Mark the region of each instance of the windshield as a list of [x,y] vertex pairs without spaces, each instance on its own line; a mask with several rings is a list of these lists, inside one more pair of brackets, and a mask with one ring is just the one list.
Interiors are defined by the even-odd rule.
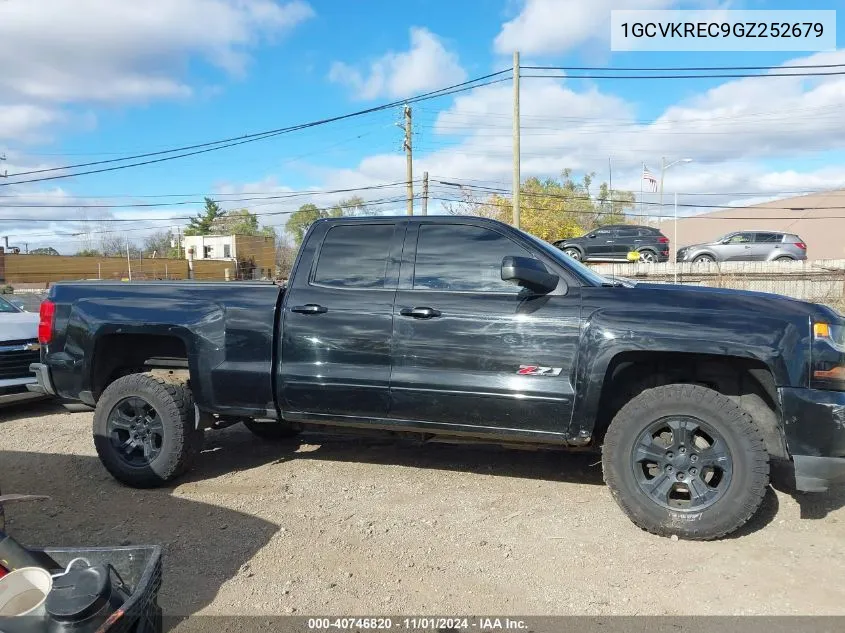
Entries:
[[10,303],[4,299],[0,298],[0,313],[17,313],[21,311]]
[[595,286],[602,286],[613,282],[609,279],[595,272],[587,266],[575,260],[568,256],[556,247],[537,237],[528,233],[523,232],[535,245],[543,250],[548,255],[561,265],[571,270],[577,275]]

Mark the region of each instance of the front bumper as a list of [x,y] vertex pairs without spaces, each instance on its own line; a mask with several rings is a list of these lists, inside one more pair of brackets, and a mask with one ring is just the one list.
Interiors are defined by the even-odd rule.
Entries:
[[809,492],[824,492],[832,485],[845,483],[845,392],[798,388],[780,388],[780,394],[783,410],[784,430],[788,449],[794,465],[796,490]]

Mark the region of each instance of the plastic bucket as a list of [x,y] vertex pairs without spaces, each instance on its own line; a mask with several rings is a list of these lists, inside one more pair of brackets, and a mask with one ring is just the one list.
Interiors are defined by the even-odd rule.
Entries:
[[37,616],[45,614],[45,601],[52,588],[53,582],[52,576],[47,570],[36,567],[26,567],[15,570],[0,578],[0,617],[25,616]]

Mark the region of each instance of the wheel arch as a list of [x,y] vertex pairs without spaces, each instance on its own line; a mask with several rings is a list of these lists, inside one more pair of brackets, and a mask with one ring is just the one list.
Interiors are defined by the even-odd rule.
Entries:
[[89,385],[94,401],[98,400],[106,388],[117,379],[128,374],[139,373],[158,368],[188,371],[189,379],[192,373],[189,358],[190,342],[184,337],[173,334],[119,332],[107,332],[98,336],[94,343],[90,371]]
[[607,365],[602,382],[592,435],[594,444],[600,444],[609,425],[616,413],[628,402],[646,389],[673,384],[695,384],[710,388],[730,398],[749,414],[763,435],[768,452],[774,459],[788,459],[782,420],[782,414],[775,375],[771,368],[761,360],[742,356],[673,352],[628,351],[615,354]]

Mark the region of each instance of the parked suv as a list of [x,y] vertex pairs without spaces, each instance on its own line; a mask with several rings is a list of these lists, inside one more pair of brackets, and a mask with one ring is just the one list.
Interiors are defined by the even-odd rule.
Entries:
[[783,261],[807,259],[807,247],[805,242],[795,234],[767,231],[742,231],[728,234],[711,242],[684,247],[678,250],[676,261],[702,263],[732,261]]
[[639,260],[643,262],[664,262],[669,260],[669,240],[657,229],[645,226],[627,225],[607,225],[599,228],[581,237],[557,241],[553,244],[577,261],[627,261],[629,252],[639,252]]

